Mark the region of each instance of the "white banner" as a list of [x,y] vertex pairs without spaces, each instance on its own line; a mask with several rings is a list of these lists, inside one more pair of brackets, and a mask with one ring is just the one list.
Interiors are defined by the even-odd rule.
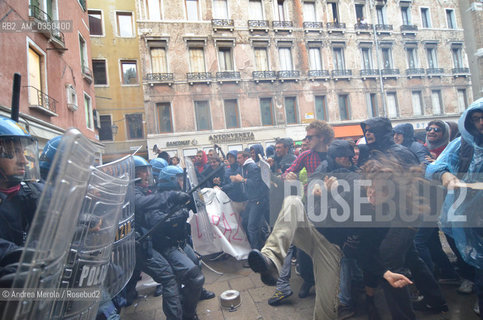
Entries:
[[201,190],[202,199],[204,200],[206,210],[198,210],[198,213],[192,216],[189,221],[191,226],[193,244],[196,251],[202,255],[207,255],[223,251],[239,260],[246,259],[251,249],[246,235],[241,224],[241,218],[238,213],[234,210],[230,199],[221,189],[205,188]]

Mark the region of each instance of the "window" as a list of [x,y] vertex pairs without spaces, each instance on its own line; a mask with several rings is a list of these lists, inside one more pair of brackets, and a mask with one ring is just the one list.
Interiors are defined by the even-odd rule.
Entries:
[[195,21],[199,20],[199,9],[198,0],[185,0],[186,10],[187,16],[187,20],[191,21]]
[[371,48],[361,48],[362,56],[362,69],[372,69],[372,52]]
[[303,13],[304,21],[311,22],[315,22],[317,21],[316,14],[315,2],[311,2],[305,1],[303,4]]
[[386,24],[386,20],[385,11],[386,11],[385,7],[381,6],[377,6],[376,8],[377,20],[378,24]]
[[121,61],[122,82],[122,84],[127,85],[138,84],[137,67],[136,61],[128,60],[124,60],[126,61]]
[[158,114],[158,132],[161,133],[166,133],[173,132],[172,118],[171,111],[171,107],[170,103],[157,103],[156,106]]
[[383,68],[386,69],[392,69],[393,67],[392,55],[392,51],[391,48],[381,48],[382,56],[384,65]]
[[456,29],[456,24],[455,13],[453,9],[446,9],[446,16],[448,29]]
[[322,70],[322,66],[321,51],[319,47],[314,47],[316,48],[309,48],[309,56],[310,70]]
[[117,16],[118,34],[119,37],[133,37],[134,35],[133,26],[132,13],[128,12],[117,12],[116,15]]
[[88,56],[86,43],[85,41],[79,33],[79,39],[80,53],[81,61],[82,73],[84,74],[88,74],[89,65],[88,60]]
[[28,52],[28,81],[29,89],[28,93],[30,105],[42,105],[42,101],[39,101],[38,92],[39,91],[46,93],[45,90],[45,55],[35,48],[29,45]]
[[328,121],[327,107],[326,102],[326,97],[324,96],[315,96],[315,111],[316,119]]
[[151,67],[152,73],[168,73],[167,66],[166,49],[164,48],[156,48],[152,47],[154,48],[150,48],[151,63]]
[[104,140],[112,141],[113,139],[112,124],[111,116],[109,115],[100,115],[100,123],[99,136],[99,140],[103,141]]
[[368,113],[368,117],[377,117],[378,115],[377,97],[375,93],[367,93],[366,95],[367,109]]
[[234,69],[233,63],[232,48],[228,47],[219,47],[218,56],[219,67],[219,71],[223,72],[226,71],[233,71]]
[[145,15],[148,20],[160,20],[162,19],[161,12],[161,0],[145,0],[145,6],[146,13]]
[[190,68],[191,72],[206,72],[205,66],[204,53],[204,49],[202,48],[189,48]]
[[226,127],[227,129],[232,128],[239,128],[240,126],[239,116],[238,109],[237,100],[233,99],[229,99],[231,100],[224,100],[225,117]]
[[291,52],[291,48],[282,47],[278,49],[279,53],[280,63],[280,70],[293,70],[292,59]]
[[422,115],[423,113],[423,103],[422,98],[421,91],[412,91],[412,101],[413,115],[418,116]]
[[141,112],[136,114],[126,114],[125,117],[126,118],[128,137],[126,138],[130,140],[137,139],[142,139],[144,136],[143,131],[143,121]]
[[195,101],[195,108],[196,124],[197,130],[210,130],[212,129],[211,120],[211,115],[209,106],[208,101]]
[[442,114],[443,112],[442,105],[443,107],[442,100],[441,91],[439,90],[432,90],[431,96],[432,104],[432,113],[435,115]]
[[265,126],[270,126],[274,125],[274,112],[272,104],[272,99],[270,98],[261,98],[260,101],[261,115],[262,125]]
[[91,99],[88,95],[84,93],[85,111],[86,127],[89,129],[94,130],[93,112],[92,108],[92,104]]
[[402,24],[405,25],[410,25],[411,23],[410,8],[406,6],[403,6],[402,8],[401,6]]
[[425,28],[431,28],[431,22],[429,8],[420,8],[422,23],[422,27]]
[[287,10],[286,6],[288,1],[282,0],[277,0],[276,3],[276,12],[275,17],[280,21],[285,21],[290,20],[288,17]]
[[255,60],[255,65],[256,71],[268,71],[269,69],[268,56],[267,48],[263,48],[257,47],[259,48],[254,48]]
[[330,2],[330,6],[332,15],[332,22],[337,23],[339,23],[338,10],[337,3],[335,2]]
[[284,102],[286,119],[286,123],[289,124],[295,124],[299,122],[298,119],[297,105],[296,98],[294,97],[285,97]]
[[334,66],[334,70],[345,70],[345,64],[344,53],[344,49],[339,47],[335,47],[334,49],[333,47]]
[[106,85],[108,84],[107,80],[106,61],[107,60],[93,59],[92,62],[94,78],[94,84],[97,85]]
[[457,92],[458,107],[460,112],[462,112],[467,108],[468,104],[466,93],[466,89],[458,89]]
[[438,68],[438,64],[436,52],[436,48],[434,47],[429,47],[431,48],[426,48],[428,64],[428,68]]
[[263,12],[262,4],[262,0],[250,0],[249,3],[249,12],[248,10],[250,20],[262,20],[264,19]]
[[88,10],[89,21],[89,25],[90,35],[93,36],[103,36],[102,12],[98,10]]
[[387,113],[389,118],[394,118],[398,116],[398,112],[397,97],[395,92],[389,92],[386,94],[387,100]]
[[407,58],[408,68],[410,69],[414,69],[419,67],[418,59],[417,54],[417,48],[408,47],[407,49],[406,47]]
[[454,67],[455,68],[463,68],[463,62],[462,53],[462,49],[458,47],[451,48]]
[[229,17],[227,0],[213,0],[214,13],[213,15],[215,19],[228,19]]
[[361,20],[364,20],[364,5],[362,4],[355,4],[356,19],[359,24]]
[[338,95],[339,109],[340,116],[340,120],[350,120],[351,118],[350,108],[348,95],[346,94],[342,95]]

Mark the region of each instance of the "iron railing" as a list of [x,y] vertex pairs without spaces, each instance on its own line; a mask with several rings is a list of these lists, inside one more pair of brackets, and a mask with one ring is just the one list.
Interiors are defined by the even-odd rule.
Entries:
[[275,28],[293,28],[293,21],[272,21],[272,27]]
[[348,77],[352,76],[352,70],[348,69],[344,69],[342,70],[332,70],[331,75],[332,73],[332,77],[336,78],[337,77]]
[[381,69],[381,75],[386,76],[393,76],[401,74],[399,69],[395,69],[385,68],[386,69]]
[[376,30],[379,31],[392,31],[393,29],[393,25],[383,24],[376,24],[375,27]]
[[264,29],[269,28],[269,21],[267,20],[248,20],[248,27],[252,29],[257,29],[259,28]]
[[161,82],[166,81],[174,81],[174,74],[172,73],[149,73],[145,75],[145,80],[150,81],[157,81]]
[[426,70],[426,74],[431,75],[439,74],[443,74],[444,73],[444,69],[442,68],[427,68]]
[[309,70],[308,73],[308,77],[311,78],[326,78],[330,77],[330,74],[328,70]]
[[34,101],[30,96],[31,95],[35,95],[36,100],[38,104],[29,104],[32,106],[37,106],[47,110],[51,112],[56,113],[56,107],[57,101],[53,98],[48,95],[37,88],[32,86],[26,86],[27,89],[28,87],[29,92],[29,100],[30,102]]
[[306,29],[322,29],[323,27],[323,23],[321,22],[311,22],[307,21],[309,22],[303,22],[303,28]]
[[360,76],[365,77],[378,76],[380,73],[378,69],[361,69],[360,72]]
[[371,31],[373,29],[373,25],[372,24],[362,23],[357,23],[354,25],[354,29],[357,31]]
[[253,71],[252,74],[254,80],[272,80],[276,78],[276,72],[274,71]]
[[234,20],[232,19],[213,19],[211,20],[213,28],[233,28],[234,26]]
[[62,46],[65,46],[65,38],[63,33],[52,23],[53,21],[51,17],[45,11],[41,10],[38,6],[34,5],[29,5],[29,16],[46,23],[45,27],[43,29],[41,24],[38,25],[40,31],[44,32],[44,34],[49,34],[53,37],[59,42],[60,42]]
[[240,80],[241,78],[240,72],[234,71],[224,71],[222,72],[217,72],[216,75],[216,79],[219,80]]
[[453,68],[452,71],[453,74],[470,74],[470,69],[468,68]]
[[425,73],[425,72],[424,68],[408,68],[410,69],[406,69],[406,75],[411,76],[424,75]]
[[277,75],[279,79],[296,79],[300,78],[300,71],[290,70],[281,70],[283,71],[278,71]]
[[212,76],[210,72],[194,72],[192,73],[187,73],[187,79],[189,82],[196,81],[208,81],[212,80]]
[[418,29],[417,25],[402,25],[400,29],[402,31],[400,32],[409,31],[417,31]]
[[329,22],[328,24],[327,22],[327,28],[330,29],[344,29],[346,28],[346,24],[344,23],[333,22]]

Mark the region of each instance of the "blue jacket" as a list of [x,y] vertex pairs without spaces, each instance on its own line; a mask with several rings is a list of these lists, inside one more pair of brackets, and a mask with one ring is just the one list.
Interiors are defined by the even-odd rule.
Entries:
[[[440,223],[444,232],[450,234],[455,240],[457,247],[465,261],[480,269],[483,268],[483,234],[481,222],[481,215],[483,204],[483,191],[468,188],[454,191],[449,190],[444,202],[440,219]],[[483,182],[483,135],[477,131],[470,119],[472,113],[476,111],[483,112],[483,97],[476,101],[463,113],[458,122],[458,126],[461,136],[452,141],[440,155],[436,161],[429,165],[426,170],[426,178],[440,181],[442,176],[446,171],[458,176],[460,180],[468,183]],[[466,144],[473,148],[468,168],[465,172],[461,172],[460,168],[462,164],[460,157],[466,148],[462,147],[462,137]],[[468,222],[463,224],[463,229],[461,224],[455,221],[452,217],[457,218],[466,218]],[[467,191],[463,202],[459,203],[460,196],[465,194],[459,191]],[[451,206],[455,203],[455,207]]]
[[242,184],[242,188],[246,196],[247,200],[252,201],[256,201],[264,199],[268,199],[268,193],[269,189],[263,181],[261,175],[261,169],[252,159],[248,159],[242,168],[242,176],[248,180]]
[[[225,174],[224,183],[222,189],[232,201],[241,202],[246,200],[246,198],[242,191],[242,187],[240,183],[235,183],[230,181],[230,176],[234,176],[238,174],[242,175],[242,171],[236,160],[235,163],[229,167],[225,167]],[[233,150],[228,152],[227,156],[231,155],[237,158],[237,150]]]
[[263,158],[265,155],[263,147],[261,144],[256,144],[250,147],[250,152],[253,148],[254,149],[256,156],[255,162],[259,163],[260,158]]

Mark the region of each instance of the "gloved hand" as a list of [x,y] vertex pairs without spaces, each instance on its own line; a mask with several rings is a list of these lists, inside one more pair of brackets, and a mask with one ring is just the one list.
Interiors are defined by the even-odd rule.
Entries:
[[169,223],[176,221],[186,221],[189,216],[189,214],[188,210],[187,210],[183,208],[183,209],[177,211],[171,215],[170,216],[167,220],[168,224]]
[[174,191],[176,192],[171,192],[171,194],[168,199],[168,200],[171,205],[170,207],[173,207],[177,205],[185,206],[186,205],[192,200],[191,195],[190,195],[187,193],[179,191]]

